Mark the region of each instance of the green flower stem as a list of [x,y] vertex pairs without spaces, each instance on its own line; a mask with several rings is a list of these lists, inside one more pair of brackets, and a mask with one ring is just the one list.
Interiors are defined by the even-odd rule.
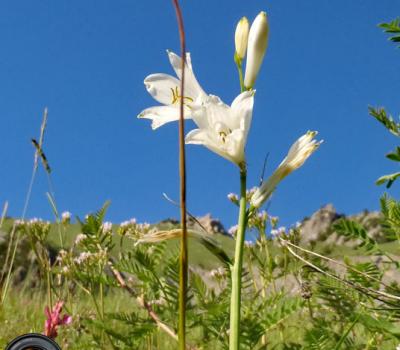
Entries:
[[[241,278],[242,274],[243,257],[246,226],[247,222],[246,213],[246,179],[247,173],[245,165],[240,167],[240,195],[238,229],[236,241],[234,264],[231,270],[232,282],[230,313],[230,323],[229,346],[229,350],[239,350],[240,342],[240,323],[241,301],[241,290],[242,282]],[[246,89],[244,85],[242,66],[242,61],[235,53],[234,60],[238,70],[241,92],[244,92]]]
[[[50,173],[47,173],[48,182],[49,190],[46,194],[53,211],[57,225],[61,249],[64,249],[64,243],[63,234],[61,230],[61,220],[57,206],[54,193],[52,182],[51,178]],[[65,228],[64,231],[65,233]]]
[[334,350],[339,350],[350,332],[354,327],[357,323],[360,317],[360,314],[356,316],[356,317],[352,323],[349,327],[343,334],[339,341],[336,345]]
[[230,309],[230,323],[229,346],[229,350],[239,350],[240,340],[240,321],[241,299],[241,290],[242,280],[241,281],[242,272],[244,243],[247,220],[246,215],[246,175],[247,175],[245,167],[241,167],[240,176],[241,189],[240,194],[240,203],[239,216],[238,229],[236,238],[236,242],[234,264],[231,270],[232,282],[231,302]]
[[[104,296],[103,285],[101,281],[99,284],[100,303],[100,316],[103,323],[104,325]],[[102,329],[101,334],[102,344],[104,344],[104,337],[105,333],[104,329]],[[102,275],[102,271],[100,271],[100,276]]]
[[104,289],[103,284],[101,281],[99,286],[100,296],[100,304],[101,318],[104,319]]
[[276,287],[275,280],[273,277],[273,263],[270,252],[269,248],[269,244],[268,239],[265,239],[264,242],[265,246],[265,250],[268,263],[268,273],[269,281],[267,282],[272,282],[273,289],[275,293],[276,295],[277,293],[277,289]]
[[238,57],[236,53],[235,52],[234,60],[236,64],[238,71],[240,84],[241,92],[244,92],[246,89],[244,85],[243,75],[242,64],[242,60]]
[[51,277],[51,273],[50,266],[46,266],[45,269],[46,269],[47,287],[47,300],[49,309],[52,310],[53,306],[52,289]]
[[254,290],[256,294],[257,294],[259,290],[257,284],[256,279],[253,268],[252,260],[250,259],[249,258],[249,262],[248,266],[249,270],[253,283]]
[[[90,292],[89,290],[89,294],[91,297],[95,306],[97,313],[97,314],[100,318],[104,326],[104,311],[102,312],[96,300],[96,297],[94,293],[93,294],[93,289],[92,287]],[[109,333],[104,331],[104,328],[101,333],[102,335],[102,345],[104,345],[104,333],[111,345],[114,350],[117,350],[117,348],[115,344],[113,342],[111,337]],[[86,292],[88,292],[88,290],[83,287]]]

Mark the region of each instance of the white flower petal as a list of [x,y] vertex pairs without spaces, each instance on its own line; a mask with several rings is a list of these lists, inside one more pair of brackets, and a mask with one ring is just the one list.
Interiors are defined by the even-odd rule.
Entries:
[[247,88],[252,88],[254,85],[256,79],[265,54],[267,48],[268,40],[268,25],[267,16],[265,12],[260,12],[252,24],[249,33],[248,40],[247,57],[245,74],[244,83]]
[[298,139],[290,148],[287,156],[280,165],[281,166],[285,165],[294,169],[296,169],[303,165],[306,159],[318,148],[322,141],[317,141],[313,139],[318,133],[315,131],[309,131]]
[[254,102],[254,95],[255,91],[246,91],[237,96],[233,102],[232,102],[231,106],[233,113],[235,119],[238,120],[238,127],[244,131],[244,138],[246,139],[250,128],[252,117],[253,108]]
[[288,154],[270,177],[265,181],[262,184],[251,198],[251,202],[252,206],[257,208],[263,204],[270,196],[280,182],[281,181],[292,172],[302,166],[304,163],[319,146],[323,142],[321,141],[312,140],[317,133],[309,131],[297,140],[290,148]]
[[239,164],[243,162],[245,157],[244,156],[244,144],[243,131],[238,129],[236,129],[230,134],[226,138],[224,147],[226,151],[232,160],[237,164]]
[[264,202],[268,200],[274,191],[281,180],[280,172],[281,172],[280,168],[279,168],[265,181],[263,181],[262,185],[258,188],[251,198],[251,205],[256,208],[260,207]]
[[236,125],[235,121],[232,117],[230,107],[223,102],[218,96],[209,95],[203,105],[205,107],[207,114],[208,123],[210,127],[214,127],[218,124],[224,125],[226,129],[227,128],[231,130],[236,129],[238,125]]
[[[206,95],[197,80],[193,72],[191,62],[191,58],[190,53],[186,53],[186,65],[188,69],[185,70],[185,88],[184,95],[190,97],[195,101],[199,99],[205,99]],[[169,58],[171,64],[177,75],[180,80],[181,78],[181,57],[170,51],[167,51]]]
[[[156,129],[161,126],[169,122],[175,121],[179,120],[180,112],[179,106],[156,106],[143,110],[137,117],[140,118],[148,119],[152,120],[152,129]],[[190,119],[190,111],[187,109],[185,109],[184,114],[184,119]]]
[[233,102],[231,107],[222,102],[218,96],[209,95],[202,105],[192,109],[192,116],[194,121],[200,129],[189,133],[186,143],[201,144],[225,158],[240,166],[245,160],[244,150],[248,132],[251,123],[252,111],[254,100],[254,93],[250,92],[244,92],[237,97]]
[[193,129],[195,130],[191,130],[186,136],[185,139],[185,143],[190,144],[203,145],[208,142],[209,142],[209,138],[208,135],[207,130],[201,129]]
[[151,74],[145,78],[144,83],[148,92],[152,95],[152,97],[162,104],[169,105],[174,102],[174,97],[175,91],[180,91],[180,81],[172,76],[165,74],[160,73],[156,74]]
[[[167,53],[171,64],[177,75],[180,80],[181,78],[181,57],[173,52],[168,50],[167,49]],[[190,53],[188,51],[186,54],[186,64],[190,70],[192,70],[191,57]]]
[[192,106],[191,112],[192,110],[192,118],[193,120],[200,129],[208,129],[209,127],[209,122],[207,116],[207,110],[205,106],[203,105],[197,105],[193,107]]
[[222,149],[218,143],[213,140],[213,134],[207,130],[201,129],[196,129],[189,132],[186,136],[185,141],[187,144],[191,144],[202,145],[226,159],[235,163],[237,163],[235,158],[228,154],[226,150]]
[[[194,111],[198,111],[207,96],[201,88],[194,75],[192,69],[190,54],[187,53],[186,63],[187,71],[185,82],[184,96],[182,96],[180,87],[181,67],[180,69],[181,60],[179,56],[171,52],[167,52],[171,63],[177,74],[179,79],[167,74],[154,74],[147,76],[144,82],[148,91],[157,101],[166,106],[154,107],[148,109],[142,112],[139,117],[153,120],[152,127],[155,129],[171,121],[175,121],[179,119],[179,115],[178,111],[181,101],[184,105],[185,118],[190,118]],[[201,118],[198,123],[201,124]]]

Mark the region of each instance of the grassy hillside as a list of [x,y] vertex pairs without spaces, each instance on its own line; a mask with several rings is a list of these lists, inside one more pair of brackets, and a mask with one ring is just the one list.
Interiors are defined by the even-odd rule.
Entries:
[[[317,235],[308,233],[306,225],[314,216],[302,223],[304,230],[286,230],[281,236],[259,242],[246,248],[243,281],[244,336],[248,342],[244,349],[335,349],[346,329],[352,329],[341,349],[365,349],[366,340],[370,349],[395,349],[400,328],[394,318],[371,310],[391,307],[392,314],[397,312],[393,308],[393,300],[386,300],[372,293],[384,292],[391,296],[399,293],[397,268],[388,262],[388,258],[398,261],[400,254],[397,241],[385,241],[381,236],[372,249],[367,245],[360,246],[360,239],[342,238],[336,226],[340,217],[333,220]],[[167,326],[176,331],[177,271],[176,257],[179,252],[179,239],[174,239],[159,243],[135,245],[135,237],[121,239],[120,225],[112,225],[112,231],[96,243],[105,248],[108,237],[114,247],[109,254],[136,295],[119,288],[106,264],[99,274],[88,278],[85,265],[75,265],[78,269],[64,275],[55,259],[60,251],[60,228],[65,240],[64,249],[71,252],[73,260],[79,259],[81,253],[91,249],[89,245],[75,245],[76,238],[86,229],[75,223],[61,226],[52,223],[45,241],[45,249],[49,251],[52,260],[53,300],[65,300],[64,312],[73,316],[72,326],[60,327],[57,340],[64,349],[154,349],[167,350],[176,348],[176,342],[157,327],[139,301],[144,297]],[[225,349],[229,296],[229,272],[223,262],[197,239],[189,238],[190,277],[189,340],[191,344],[203,344],[201,349]],[[6,300],[0,308],[0,349],[4,348],[9,340],[20,334],[30,332],[43,332],[45,317],[44,308],[50,302],[45,273],[40,269],[32,249],[32,236],[23,235],[17,252],[14,273],[15,279]],[[215,245],[224,250],[232,258],[235,241],[230,236],[214,233],[211,238]],[[4,261],[10,231],[15,221],[8,219],[4,222],[0,244],[0,259]],[[280,243],[280,238],[305,248],[308,252]],[[163,223],[158,229],[172,229],[175,225]],[[354,275],[354,270],[361,271],[362,277]],[[103,304],[102,314],[98,312],[99,303]],[[317,272],[316,268],[322,268],[328,274]],[[312,254],[321,254],[327,258],[322,259]]]

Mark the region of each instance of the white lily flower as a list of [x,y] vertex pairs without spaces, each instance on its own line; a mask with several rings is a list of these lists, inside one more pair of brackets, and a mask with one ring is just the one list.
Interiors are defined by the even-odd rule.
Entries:
[[317,135],[317,131],[309,131],[297,140],[291,147],[287,155],[271,176],[265,181],[264,181],[251,198],[251,205],[256,208],[260,207],[270,196],[280,182],[289,174],[303,165],[304,163],[310,156],[320,145],[323,141],[317,141],[313,138]]
[[167,51],[170,62],[178,78],[172,76],[167,74],[158,73],[147,76],[144,81],[146,88],[153,97],[164,106],[157,106],[146,109],[139,114],[138,118],[143,118],[152,120],[152,128],[155,129],[169,122],[179,120],[180,100],[183,99],[184,105],[184,116],[186,119],[191,117],[191,112],[194,106],[199,105],[205,100],[207,96],[199,84],[193,72],[190,53],[186,53],[186,60],[185,81],[184,92],[185,96],[181,96],[180,90],[181,68],[181,58],[173,52]]
[[245,88],[252,88],[254,85],[264,57],[267,48],[268,40],[268,34],[269,30],[268,25],[267,16],[266,12],[261,11],[258,15],[252,24],[250,30],[248,40],[246,68],[244,82]]
[[189,132],[186,137],[186,143],[203,145],[212,151],[240,166],[245,162],[244,150],[248,133],[251,123],[254,100],[254,92],[246,91],[237,96],[230,106],[222,102],[219,97],[210,95],[202,105],[194,109],[192,117],[199,128]]

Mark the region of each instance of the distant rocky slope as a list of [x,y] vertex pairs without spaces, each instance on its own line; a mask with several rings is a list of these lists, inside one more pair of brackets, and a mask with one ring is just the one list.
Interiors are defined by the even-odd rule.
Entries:
[[[379,242],[388,241],[383,235],[380,225],[381,214],[378,212],[372,212],[364,211],[355,215],[345,215],[337,212],[331,203],[320,208],[309,217],[302,220],[300,224],[301,234],[301,245],[306,247],[315,243],[318,243],[323,251],[328,257],[334,251],[335,247],[344,245],[351,248],[358,243],[355,241],[348,241],[342,236],[337,235],[333,228],[333,223],[341,218],[345,218],[356,221],[364,226],[367,230],[369,235]],[[233,253],[234,246],[234,242],[229,239],[230,235],[225,228],[221,221],[211,216],[210,213],[195,219],[189,218],[188,221],[189,227],[201,231],[202,227],[212,234],[221,235],[219,238],[223,239],[225,249],[229,254]],[[16,269],[15,273],[16,281],[22,281],[26,275],[28,267],[33,265],[34,259],[29,242],[25,239],[22,239],[18,248],[15,265]],[[2,262],[4,263],[9,237],[8,233],[12,225],[13,220],[9,219],[8,225],[0,231],[0,267]],[[161,230],[175,228],[179,225],[179,221],[172,219],[166,219],[155,225]],[[190,267],[208,278],[210,271],[210,265],[204,266],[196,260],[197,262]],[[400,281],[400,273],[396,274],[391,271],[386,273],[386,278]],[[72,224],[68,234],[74,237],[80,229],[75,225]],[[50,243],[49,247],[54,257],[57,249]],[[368,257],[364,256],[354,257],[359,261],[363,261]]]
[[[188,218],[188,227],[197,230],[201,230],[205,229],[208,233],[213,234],[219,234],[226,235],[230,236],[224,226],[219,219],[212,217],[209,213],[205,215],[197,217],[194,219],[191,217]],[[179,220],[169,218],[160,222],[157,226],[164,228],[170,228],[175,226],[179,224]]]
[[[324,242],[330,244],[351,244],[342,236],[338,236],[332,228],[334,222],[342,218],[353,220],[361,224],[366,228],[369,235],[379,242],[387,241],[383,235],[380,224],[381,214],[375,211],[371,212],[366,210],[358,214],[345,216],[346,214],[338,213],[332,204],[327,204],[315,212],[309,217],[305,218],[300,222],[301,236],[301,243],[306,244],[316,242]],[[216,234],[230,235],[227,231],[222,223],[217,219],[212,217],[210,213],[195,219],[189,218],[188,223],[189,227],[194,229],[201,230],[201,227],[205,228],[209,233]],[[179,221],[172,219],[165,219],[157,225],[167,228],[178,225]]]
[[344,218],[358,222],[367,230],[369,236],[380,242],[386,241],[380,226],[381,213],[377,212],[370,212],[366,210],[358,214],[346,216],[346,215],[338,213],[332,204],[325,205],[308,218],[305,218],[301,223],[300,227],[301,231],[302,243],[323,242],[341,244],[347,243],[345,237],[337,235],[332,227],[333,223],[339,219]]
[[[344,237],[336,235],[332,227],[333,223],[338,219],[345,218],[356,221],[364,226],[367,230],[369,235],[379,242],[386,241],[381,229],[380,224],[381,214],[375,211],[371,212],[365,210],[359,214],[347,216],[341,213],[338,213],[332,204],[327,204],[315,212],[309,217],[305,218],[300,222],[301,236],[301,241],[305,244],[315,242],[321,242],[341,244],[346,243]],[[199,230],[205,229],[208,233],[215,234],[221,234],[225,236],[230,236],[230,235],[220,220],[213,217],[210,213],[195,219],[188,217],[188,227]],[[176,219],[168,218],[155,225],[161,229],[169,229],[177,226],[180,222]],[[0,230],[0,256],[7,243],[8,236],[5,232]]]

